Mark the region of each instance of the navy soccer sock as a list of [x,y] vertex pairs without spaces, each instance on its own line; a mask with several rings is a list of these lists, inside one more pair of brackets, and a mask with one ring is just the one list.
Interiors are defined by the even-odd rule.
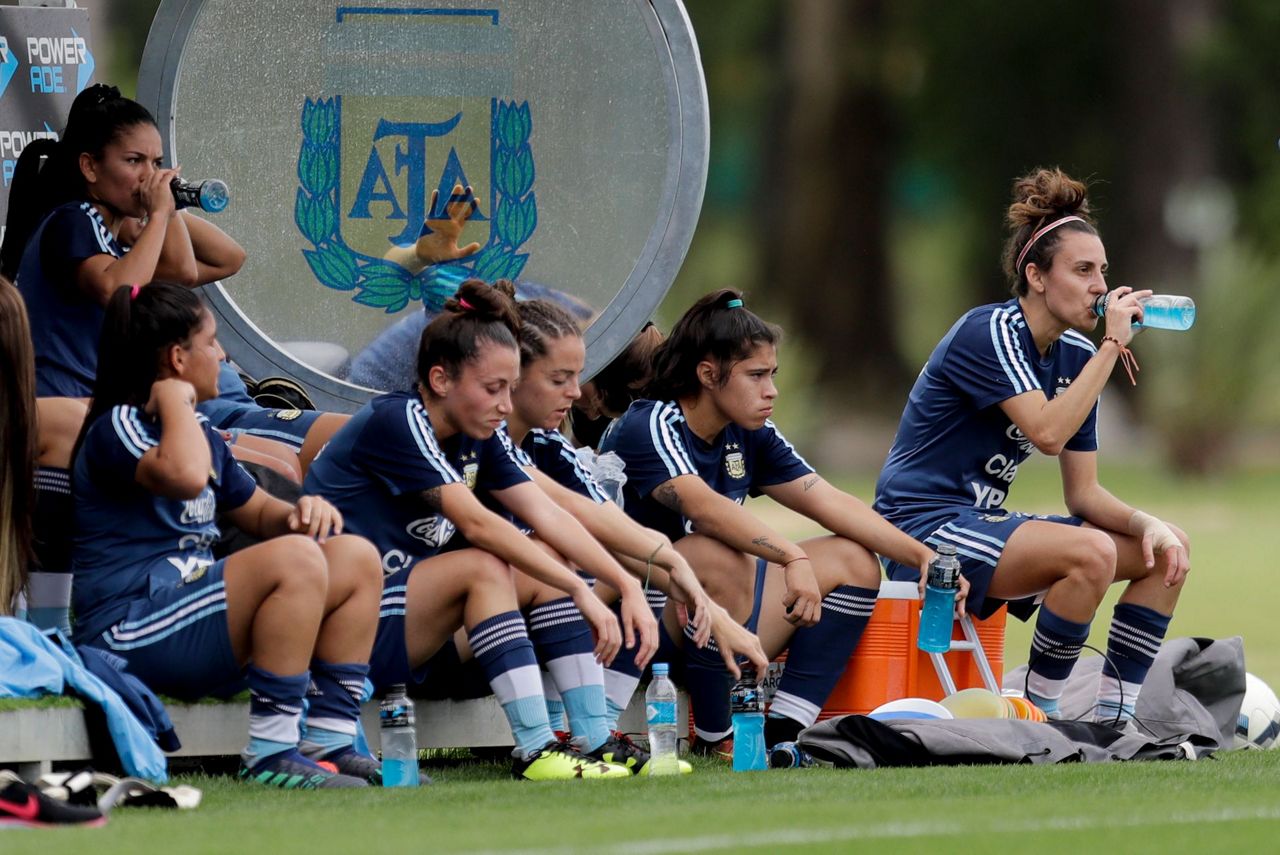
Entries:
[[529,611],[529,635],[539,660],[545,665],[561,695],[575,743],[584,751],[594,751],[609,738],[608,718],[605,697],[603,668],[595,659],[593,637],[589,626],[571,599],[566,597],[536,606]]
[[310,683],[310,674],[306,671],[295,675],[281,676],[251,664],[245,670],[250,693],[249,741],[242,754],[242,760],[249,769],[268,757],[295,748],[298,743],[302,701]]
[[555,740],[547,716],[546,704],[542,692],[540,669],[522,617],[519,612],[509,611],[483,620],[467,631],[469,645],[510,723],[518,752],[525,758]]
[[686,624],[684,631],[685,685],[693,715],[696,735],[705,742],[717,742],[729,736],[732,730],[729,703],[729,694],[733,684],[732,678],[723,661],[714,638],[710,639],[704,648],[697,648],[693,641],[694,630],[691,624]]
[[1104,663],[1097,698],[1095,722],[1122,722],[1133,717],[1137,697],[1152,663],[1160,648],[1171,618],[1145,606],[1121,602],[1115,606],[1107,646],[1107,657]]
[[1054,614],[1048,607],[1042,604],[1037,619],[1029,659],[1030,663],[1027,685],[1028,698],[1050,716],[1058,716],[1058,703],[1064,691],[1065,684],[1089,636],[1090,624],[1071,621]]
[[308,707],[305,737],[300,746],[303,753],[314,759],[334,754],[351,746],[355,740],[366,678],[369,671],[368,665],[363,663],[330,663],[314,658],[311,664],[311,683],[307,693]]
[[[766,723],[766,740],[770,745],[794,739],[799,730],[813,724],[836,683],[840,679],[873,611],[879,593],[878,589],[841,585],[832,590],[822,601],[822,617],[817,625],[798,629],[793,635],[789,645],[786,665]],[[789,719],[800,726],[785,724],[781,719]]]

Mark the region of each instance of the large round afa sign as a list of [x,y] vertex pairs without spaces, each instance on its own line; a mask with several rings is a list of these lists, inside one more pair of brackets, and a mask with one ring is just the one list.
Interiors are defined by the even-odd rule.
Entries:
[[[644,325],[670,286],[691,240],[705,187],[708,147],[707,95],[693,34],[680,0],[537,0],[451,3],[446,7],[371,0],[357,5],[311,0],[251,4],[236,0],[163,0],[153,24],[141,68],[139,96],[159,120],[168,158],[190,179],[220,178],[230,186],[231,203],[213,220],[247,249],[241,273],[206,291],[218,317],[223,343],[242,368],[254,376],[287,373],[310,385],[321,408],[351,410],[376,390],[397,387],[411,379],[418,334],[463,278],[516,280],[519,297],[553,298],[579,317],[587,329],[588,374],[605,364]],[[433,220],[448,217],[450,192],[456,185],[473,188],[460,244],[479,244],[479,251],[456,260],[420,259],[414,248]]]

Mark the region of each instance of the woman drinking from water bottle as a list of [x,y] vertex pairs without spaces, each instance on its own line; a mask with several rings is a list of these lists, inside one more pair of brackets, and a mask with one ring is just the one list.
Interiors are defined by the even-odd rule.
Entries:
[[[968,311],[938,343],[911,391],[896,438],[879,478],[875,507],[891,521],[932,546],[954,545],[971,586],[968,609],[983,618],[1009,600],[1015,613],[1027,616],[1041,602],[1030,658],[1028,697],[1053,718],[1098,606],[1113,581],[1126,586],[1114,610],[1095,720],[1120,723],[1132,717],[1136,696],[1165,634],[1189,567],[1189,540],[1178,528],[1124,503],[1098,483],[1096,419],[1099,396],[1119,361],[1132,379],[1137,366],[1128,348],[1146,291],[1116,288],[1107,302],[1101,345],[1096,346],[1080,332],[1096,328],[1095,300],[1106,293],[1107,255],[1090,216],[1086,186],[1056,169],[1039,169],[1015,181],[1003,262],[1014,298]],[[1058,457],[1067,516],[1040,516],[1005,510],[1004,502],[1019,466],[1035,450]],[[887,566],[891,579],[915,579],[918,567],[894,562]]]

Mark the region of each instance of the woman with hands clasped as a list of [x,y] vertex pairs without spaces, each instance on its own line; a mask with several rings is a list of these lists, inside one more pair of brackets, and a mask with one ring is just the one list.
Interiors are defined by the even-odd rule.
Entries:
[[[635,520],[668,536],[715,601],[758,633],[766,656],[788,649],[787,665],[765,725],[765,741],[780,759],[803,757],[789,748],[801,730],[814,722],[856,647],[879,594],[880,570],[876,552],[922,570],[933,557],[932,550],[893,527],[861,501],[829,484],[803,459],[770,421],[778,391],[774,381],[781,330],[745,308],[741,293],[726,289],[705,296],[686,312],[657,351],[653,379],[642,400],[638,400],[606,431],[600,449],[615,452],[626,462],[625,509]],[[693,708],[697,735],[695,750],[726,755],[730,730],[729,674],[717,654],[685,643],[684,680]],[[793,544],[742,506],[749,495],[764,494],[818,523],[833,534]],[[686,625],[682,634],[690,639],[697,627]]]
[[[1124,503],[1098,483],[1096,421],[1099,396],[1119,360],[1133,380],[1132,324],[1143,319],[1139,299],[1152,293],[1117,287],[1106,303],[1105,331],[1097,347],[1080,332],[1096,328],[1095,300],[1106,293],[1107,252],[1090,219],[1086,186],[1056,169],[1039,169],[1015,181],[1004,267],[1015,297],[968,311],[937,345],[912,389],[893,446],[879,478],[875,507],[891,521],[927,543],[954,545],[971,588],[967,608],[984,618],[1008,601],[1013,612],[1026,618],[1040,603],[1029,663],[1028,698],[1052,717],[1059,716],[1058,703],[1106,590],[1114,581],[1126,584],[1113,613],[1094,719],[1119,724],[1132,718],[1137,694],[1163,639],[1189,567],[1189,540],[1178,528]],[[1029,515],[1003,508],[1018,467],[1034,449],[1058,458],[1067,515]],[[915,565],[889,564],[890,578],[915,578]]]

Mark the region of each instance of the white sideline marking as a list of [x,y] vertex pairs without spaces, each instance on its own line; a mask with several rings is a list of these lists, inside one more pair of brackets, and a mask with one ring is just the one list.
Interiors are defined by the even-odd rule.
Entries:
[[1104,818],[1091,815],[1003,821],[984,829],[975,829],[972,824],[954,820],[879,823],[865,826],[807,830],[779,830],[627,842],[608,847],[594,843],[588,846],[557,846],[549,848],[476,850],[471,855],[563,855],[567,853],[606,853],[610,855],[662,855],[666,853],[709,852],[731,849],[817,844],[880,838],[908,838],[965,833],[981,830],[990,833],[1028,833],[1048,831],[1071,831],[1163,825],[1182,825],[1235,822],[1253,820],[1280,820],[1280,807],[1234,808],[1156,817]]

